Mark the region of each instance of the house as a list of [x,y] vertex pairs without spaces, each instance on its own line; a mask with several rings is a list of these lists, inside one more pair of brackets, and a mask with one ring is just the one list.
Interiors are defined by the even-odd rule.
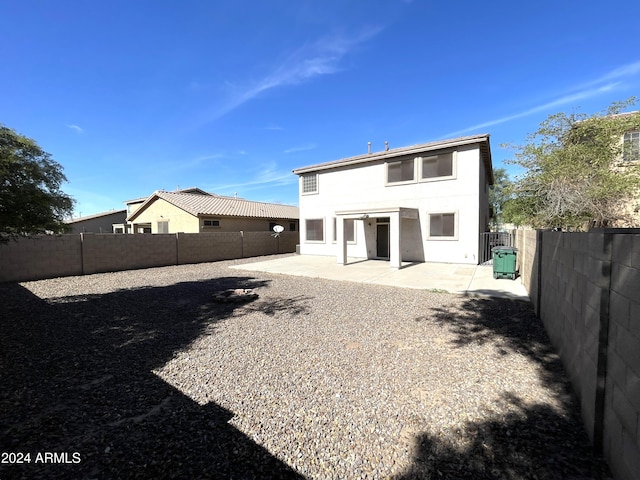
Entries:
[[480,249],[480,234],[489,230],[489,188],[494,182],[489,134],[464,137],[381,151],[295,169],[293,173],[299,175],[299,198],[301,226],[300,253],[308,255],[336,255],[338,264],[347,264],[347,257],[389,260],[391,268],[399,268],[402,262],[436,262],[478,264]]
[[113,210],[92,215],[77,218],[65,221],[65,222],[70,228],[70,233],[76,234],[81,233],[124,233],[122,232],[116,232],[113,225],[122,225],[126,218],[127,214],[126,210]]
[[276,224],[282,225],[286,231],[298,231],[298,206],[250,201],[242,198],[222,196],[206,192],[196,188],[170,192],[157,191],[145,199],[135,199],[127,202],[128,215],[126,219],[128,233],[175,233],[180,232],[189,233],[210,232],[271,231]]

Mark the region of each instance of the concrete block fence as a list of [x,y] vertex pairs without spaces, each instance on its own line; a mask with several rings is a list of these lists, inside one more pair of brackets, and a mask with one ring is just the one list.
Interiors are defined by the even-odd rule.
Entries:
[[183,264],[207,262],[274,254],[295,252],[299,239],[299,232],[283,232],[276,238],[269,232],[210,232],[206,233],[150,234],[100,234],[86,233],[71,235],[43,236],[19,239],[0,246],[0,282],[36,280],[40,279]]
[[580,400],[582,417],[587,431],[596,449],[604,454],[616,480],[638,480],[640,470],[640,229],[600,229],[584,233],[516,230],[516,237],[521,277],[530,294],[532,302],[563,362],[566,371]]

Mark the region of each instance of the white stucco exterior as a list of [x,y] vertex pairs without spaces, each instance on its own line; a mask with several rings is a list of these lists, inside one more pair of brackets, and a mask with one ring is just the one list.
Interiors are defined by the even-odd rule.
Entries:
[[[300,253],[310,255],[335,255],[338,263],[346,263],[346,257],[389,259],[391,267],[399,267],[401,261],[418,261],[478,264],[479,234],[488,230],[489,214],[488,191],[493,179],[488,135],[483,135],[392,150],[294,170],[300,177]],[[449,156],[451,167],[450,175],[423,179],[423,160],[437,155]],[[413,179],[389,183],[388,164],[397,164],[401,161],[407,169],[404,175],[408,175],[413,161]],[[314,240],[308,237],[307,221],[313,221],[317,228],[322,223],[322,237]],[[437,230],[438,222],[446,222],[445,234],[431,237],[430,232]],[[304,179],[313,182],[314,174],[317,188],[312,192],[304,191]],[[348,224],[353,221],[354,237],[347,238]],[[430,231],[430,221],[435,223]]]

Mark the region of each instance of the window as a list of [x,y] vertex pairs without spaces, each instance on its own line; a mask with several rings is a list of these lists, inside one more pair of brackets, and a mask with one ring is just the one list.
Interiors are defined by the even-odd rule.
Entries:
[[308,219],[305,221],[306,229],[306,240],[311,241],[324,242],[324,223],[323,219]]
[[203,222],[203,226],[206,227],[220,227],[220,222],[219,220],[209,219],[205,219]]
[[387,183],[411,182],[415,180],[415,166],[414,158],[387,163]]
[[297,231],[296,230],[296,224],[295,222],[291,222],[290,224],[289,222],[289,230],[293,232]]
[[157,233],[161,234],[165,234],[169,233],[169,222],[167,221],[158,221],[157,224]]
[[442,213],[438,214],[429,214],[429,237],[455,237],[455,213]]
[[640,131],[635,131],[626,133],[623,138],[623,161],[636,161],[640,160]]
[[[346,219],[344,225],[344,235],[347,242],[355,243],[355,220],[351,219]],[[337,220],[334,216],[333,223],[333,242],[337,242]]]
[[302,193],[305,194],[318,193],[318,174],[307,174],[302,176]]
[[421,179],[430,179],[444,177],[453,177],[453,153],[446,153],[433,156],[425,157],[421,158]]

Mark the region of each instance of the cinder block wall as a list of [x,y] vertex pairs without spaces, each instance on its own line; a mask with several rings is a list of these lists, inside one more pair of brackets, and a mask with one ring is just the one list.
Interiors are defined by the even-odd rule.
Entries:
[[21,238],[4,245],[0,245],[0,281],[26,281],[63,276],[82,275],[81,239],[79,235],[61,235],[59,236],[40,236],[32,238]]
[[177,233],[178,245],[178,263],[183,264],[207,262],[238,258],[242,258],[242,240],[240,232],[214,232],[210,233]]
[[607,348],[607,371],[604,401],[604,430],[603,449],[616,479],[638,479],[640,475],[640,235],[613,235],[612,247],[609,340]]
[[616,480],[637,480],[640,469],[640,235],[637,229],[605,229],[582,233],[516,231],[516,238],[521,274],[534,306],[563,362],[568,375],[580,400],[582,417],[587,431],[596,448],[601,448],[611,468]]
[[244,232],[243,243],[243,256],[247,257],[294,252],[299,236],[297,232],[282,232],[276,238],[271,232]]
[[538,295],[538,267],[537,244],[537,231],[529,229],[519,229],[515,231],[515,242],[514,246],[518,249],[517,257],[517,267],[523,284],[527,290],[535,311],[539,314]]
[[82,245],[83,273],[86,274],[173,265],[177,264],[176,234],[148,235],[86,234],[82,234]]
[[606,294],[602,290],[608,288],[607,281],[602,274],[602,246],[589,252],[589,235],[578,233],[544,232],[542,254],[542,285],[539,315],[553,344],[561,357],[567,373],[580,400],[582,416],[588,434],[592,441],[596,440],[594,436],[598,356],[598,342],[600,331],[600,318],[602,306],[601,297]]
[[197,263],[264,255],[295,252],[299,239],[299,232],[282,232],[277,239],[270,231],[257,232],[228,232],[128,235],[86,233],[77,235],[42,236],[31,239],[23,239],[0,246],[0,282],[15,281],[25,281],[48,278],[181,264]]

